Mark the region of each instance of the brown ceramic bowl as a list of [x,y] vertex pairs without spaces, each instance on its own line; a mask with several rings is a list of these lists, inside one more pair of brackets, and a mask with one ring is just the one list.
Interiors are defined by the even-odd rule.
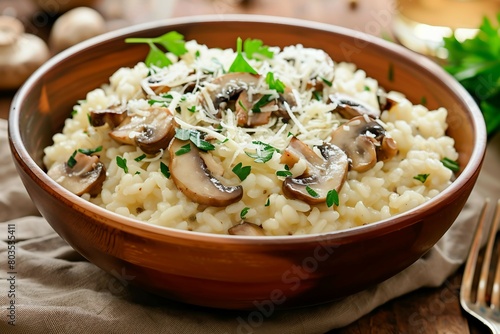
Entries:
[[[177,19],[134,27],[95,38],[57,55],[36,72],[19,91],[12,106],[9,122],[11,148],[22,180],[41,213],[58,233],[77,251],[105,271],[130,277],[132,284],[178,301],[217,308],[248,309],[260,303],[273,303],[277,307],[295,307],[322,303],[351,294],[383,281],[412,264],[431,248],[448,229],[462,209],[478,177],[486,146],[485,126],[479,109],[462,87],[433,62],[398,46],[374,37],[330,25],[279,18],[247,16],[218,16]],[[125,218],[96,206],[72,194],[46,176],[42,162],[43,148],[51,144],[51,136],[61,129],[75,102],[85,97],[86,93],[108,81],[109,76],[121,66],[131,66],[145,58],[148,46],[124,44],[125,37],[155,37],[172,30],[185,34],[186,40],[195,39],[212,47],[233,48],[237,37],[261,38],[267,45],[283,46],[300,43],[308,47],[323,48],[334,60],[354,62],[387,89],[400,91],[417,104],[425,97],[430,108],[441,106],[448,108],[449,135],[455,138],[461,171],[451,186],[430,201],[412,210],[389,219],[358,228],[320,235],[277,237],[240,237],[202,234],[155,226]]]

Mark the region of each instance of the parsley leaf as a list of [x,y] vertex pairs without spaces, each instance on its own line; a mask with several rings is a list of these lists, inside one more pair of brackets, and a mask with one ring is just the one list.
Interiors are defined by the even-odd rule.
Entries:
[[245,59],[242,52],[242,39],[238,37],[237,42],[237,55],[230,67],[228,71],[229,73],[236,72],[244,72],[254,74],[258,74],[257,72]]
[[425,183],[425,182],[430,174],[419,174],[413,177],[413,179],[415,179],[423,183]]
[[146,154],[142,154],[142,155],[137,157],[134,159],[136,162],[140,162],[141,161],[147,157]]
[[328,207],[332,207],[333,205],[338,206],[339,204],[339,195],[337,191],[338,190],[332,189],[327,194],[326,199],[326,203]]
[[189,142],[188,144],[181,146],[181,148],[175,152],[176,157],[177,156],[185,154],[191,151],[191,147]]
[[247,214],[250,209],[249,207],[246,207],[242,209],[240,213],[240,217],[241,219],[245,219]]
[[250,173],[251,171],[251,166],[243,166],[241,162],[237,164],[232,170],[238,177],[241,181],[244,181]]
[[[204,140],[201,133],[199,131],[187,129],[181,129],[177,128],[176,131],[175,137],[178,139],[183,140],[189,140],[198,148],[203,151],[207,151],[214,150],[215,146],[207,141]],[[186,153],[188,152],[183,152]]]
[[78,153],[79,152],[86,155],[91,155],[98,152],[102,151],[103,146],[98,146],[97,148],[93,149],[84,149],[82,148],[78,149]]
[[160,170],[163,175],[167,178],[170,178],[170,172],[169,168],[164,162],[160,162]]
[[458,41],[455,36],[444,38],[444,47],[448,52],[448,57],[447,62],[444,66],[445,70],[454,76],[473,97],[479,105],[486,123],[487,133],[489,137],[494,133],[500,130],[500,38],[499,30],[500,28],[500,15],[497,15],[497,22],[493,23],[485,16],[475,37],[465,40],[462,42]]
[[146,58],[145,62],[147,66],[154,65],[160,67],[165,67],[171,65],[172,63],[168,58],[165,53],[165,52],[158,48],[156,44],[160,45],[168,51],[178,56],[185,54],[187,50],[185,46],[184,36],[178,32],[172,31],[165,34],[155,38],[128,38],[124,41],[127,43],[145,43],[150,46],[150,50]]
[[446,157],[440,160],[443,165],[454,172],[458,172],[460,170],[459,163]]
[[253,54],[258,54],[270,59],[274,58],[274,52],[270,51],[268,46],[263,45],[263,41],[258,39],[253,39],[247,38],[244,42],[244,48],[246,57],[250,59],[256,59]]
[[67,162],[67,166],[71,168],[72,168],[76,165],[77,161],[76,161],[75,157],[77,153],[77,150],[75,150],[69,158]]
[[319,194],[313,189],[309,186],[305,186],[307,187],[305,188],[308,193],[311,197],[318,198],[319,196]]
[[116,156],[116,162],[118,167],[122,168],[125,173],[128,173],[127,161],[126,159],[119,156]]
[[280,151],[276,148],[266,143],[259,141],[253,141],[252,143],[256,145],[258,145],[255,153],[245,152],[249,157],[253,158],[255,162],[260,163],[264,163],[270,160],[275,152],[279,152]]
[[285,85],[283,82],[278,79],[276,79],[275,80],[274,75],[272,72],[268,72],[265,80],[267,84],[268,84],[270,89],[274,89],[275,90],[279,93],[284,93]]
[[261,112],[261,108],[263,107],[273,100],[273,99],[272,95],[269,95],[267,94],[263,96],[253,105],[252,110],[254,113],[258,113]]

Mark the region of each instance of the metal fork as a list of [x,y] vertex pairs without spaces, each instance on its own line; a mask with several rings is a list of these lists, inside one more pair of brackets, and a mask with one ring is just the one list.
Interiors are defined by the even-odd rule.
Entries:
[[[464,310],[476,318],[490,329],[494,333],[500,334],[500,266],[498,257],[493,262],[496,234],[500,219],[500,199],[496,204],[496,208],[491,223],[482,265],[478,261],[478,257],[481,246],[481,242],[483,231],[488,227],[485,225],[487,218],[487,214],[490,203],[490,199],[487,199],[482,209],[481,213],[472,244],[469,253],[464,271],[460,293],[460,302]],[[476,270],[480,270],[478,280]],[[494,272],[494,276],[490,276],[492,272]]]

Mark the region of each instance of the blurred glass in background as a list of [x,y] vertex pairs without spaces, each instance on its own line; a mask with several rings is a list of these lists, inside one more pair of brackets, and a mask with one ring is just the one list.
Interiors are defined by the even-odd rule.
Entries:
[[397,13],[393,23],[395,37],[399,40],[400,43],[413,50],[423,54],[443,59],[447,56],[446,50],[442,48],[443,42],[443,37],[448,37],[454,35],[460,41],[473,37],[476,33],[479,26],[486,15],[491,21],[496,20],[496,16],[500,9],[500,0],[397,0]]

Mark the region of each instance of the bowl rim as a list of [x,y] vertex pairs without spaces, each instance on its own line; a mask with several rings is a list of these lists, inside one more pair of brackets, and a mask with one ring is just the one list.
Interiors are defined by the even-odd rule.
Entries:
[[[119,29],[97,36],[73,46],[55,55],[35,71],[15,94],[11,104],[8,122],[8,136],[12,154],[19,156],[19,163],[28,168],[32,178],[36,178],[45,184],[49,190],[68,203],[76,204],[77,209],[95,213],[102,217],[102,222],[110,227],[131,233],[138,231],[145,232],[158,238],[169,237],[218,243],[259,244],[283,244],[303,242],[341,241],[347,238],[372,238],[417,223],[417,217],[423,206],[435,210],[445,198],[452,196],[455,191],[468,182],[481,165],[485,154],[487,139],[484,119],[478,106],[472,97],[456,80],[437,64],[428,58],[407,49],[400,45],[363,32],[331,24],[300,19],[267,15],[243,14],[230,14],[220,15],[213,14],[172,18],[142,23]],[[452,184],[429,201],[412,209],[383,220],[347,229],[323,233],[300,235],[272,236],[238,236],[182,230],[153,224],[120,215],[92,203],[70,192],[51,179],[35,162],[29,155],[22,142],[19,127],[19,112],[24,100],[32,88],[43,76],[46,72],[68,57],[75,56],[91,47],[108,41],[144,31],[161,28],[168,30],[170,26],[215,23],[236,22],[259,23],[281,26],[291,26],[332,33],[359,40],[374,48],[382,49],[390,52],[392,57],[411,59],[441,79],[468,108],[471,115],[472,129],[476,139],[469,162]],[[409,218],[402,226],[404,217]]]

